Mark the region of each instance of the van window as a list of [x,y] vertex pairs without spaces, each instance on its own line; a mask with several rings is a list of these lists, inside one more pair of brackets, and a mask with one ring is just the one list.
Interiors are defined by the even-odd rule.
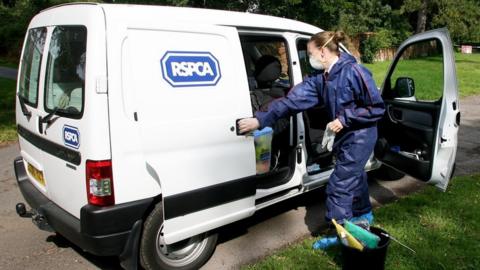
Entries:
[[[249,35],[244,35],[240,37],[247,75],[249,80],[250,90],[257,88],[265,88],[265,85],[271,86],[272,84],[290,88],[290,79],[289,60],[286,40],[282,37]],[[269,68],[268,61],[278,61],[280,64],[280,72],[272,73],[274,70],[266,70]],[[266,72],[261,72],[263,68]],[[267,76],[265,75],[271,75],[274,77]]]
[[308,75],[314,71],[309,62],[308,52],[307,49],[307,45],[309,41],[309,39],[302,38],[297,40],[297,49],[300,66],[302,74],[302,78]]
[[53,32],[48,53],[45,90],[45,111],[50,112],[56,110],[57,114],[62,116],[74,118],[80,118],[83,110],[83,106],[85,79],[86,47],[87,29],[83,26],[57,26]]
[[19,86],[19,95],[25,102],[31,106],[36,107],[37,103],[39,81],[38,81],[45,42],[46,34],[46,28],[35,28],[29,30],[22,60],[22,65]]
[[444,74],[443,59],[443,48],[441,42],[435,38],[431,40],[426,40],[411,44],[401,52],[401,56],[397,62],[390,78],[391,94],[395,97],[402,97],[401,89],[404,89],[398,83],[405,79],[410,79],[414,90],[413,94],[416,100],[427,102],[435,102],[441,99],[443,95]]

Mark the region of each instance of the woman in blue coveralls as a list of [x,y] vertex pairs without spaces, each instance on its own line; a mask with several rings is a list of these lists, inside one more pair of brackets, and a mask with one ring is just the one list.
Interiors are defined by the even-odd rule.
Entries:
[[377,121],[381,119],[384,113],[384,103],[369,70],[358,64],[353,56],[340,51],[339,43],[345,39],[343,32],[333,32],[325,31],[312,36],[308,44],[309,61],[312,67],[318,71],[293,88],[286,97],[275,100],[269,105],[267,111],[257,111],[254,118],[246,118],[239,121],[239,132],[244,133],[268,126],[273,126],[274,122],[281,118],[301,112],[320,104],[324,104],[328,112],[329,118],[329,126],[336,134],[333,146],[333,153],[336,157],[335,167],[327,185],[327,208],[326,217],[327,221],[334,219],[341,223],[344,219],[354,221],[360,219],[366,219],[369,223],[373,222],[372,208],[369,199],[367,177],[364,167],[373,151],[377,138]]

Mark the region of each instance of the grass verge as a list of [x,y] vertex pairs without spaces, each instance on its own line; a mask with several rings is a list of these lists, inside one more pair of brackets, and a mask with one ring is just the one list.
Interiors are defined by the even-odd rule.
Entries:
[[[459,93],[461,97],[464,97],[472,95],[480,94],[480,54],[467,54],[455,53],[457,77],[459,88]],[[364,64],[373,74],[374,79],[378,87],[381,86],[391,63],[391,61],[386,61],[382,62],[377,62],[373,64]],[[421,74],[424,70],[419,70],[414,64],[410,68],[410,73],[417,73]],[[431,94],[427,93],[425,94],[428,96]]]
[[13,141],[17,139],[15,123],[15,93],[16,81],[8,79],[0,78],[0,141],[0,146],[10,141]]
[[[393,204],[390,204],[375,210],[376,226],[383,228],[392,235],[415,250],[416,255],[394,242],[390,242],[385,269],[397,269],[401,270],[414,269],[480,269],[480,175],[455,177],[445,193],[440,192],[433,187],[428,187],[420,192],[401,199]],[[311,248],[314,238],[308,238],[300,243],[291,246],[253,265],[243,267],[246,269],[341,269],[341,256],[339,248],[333,248],[327,251],[315,251]]]

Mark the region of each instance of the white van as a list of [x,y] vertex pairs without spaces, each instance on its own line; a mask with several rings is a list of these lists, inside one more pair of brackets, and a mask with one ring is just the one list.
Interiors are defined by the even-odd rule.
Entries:
[[[188,8],[83,3],[63,5],[42,11],[31,20],[25,39],[17,87],[16,116],[21,154],[14,162],[19,188],[32,210],[27,210],[24,204],[17,204],[18,215],[31,217],[40,228],[57,232],[84,250],[100,256],[119,255],[124,268],[135,269],[139,260],[145,269],[197,269],[206,262],[214,250],[217,238],[216,228],[251,216],[260,209],[324,185],[332,171],[334,160],[331,153],[319,147],[326,122],[322,105],[278,122],[274,128],[269,173],[256,174],[254,137],[237,134],[236,120],[254,115],[254,111],[266,106],[271,99],[283,96],[309,72],[306,45],[310,36],[322,30],[314,26],[287,19],[244,13]],[[366,170],[377,169],[382,163],[445,190],[453,172],[460,119],[454,57],[448,31],[441,29],[414,36],[402,44],[382,87],[388,113],[379,125],[379,142]],[[409,69],[413,62],[417,67],[434,65],[430,74],[421,68]],[[423,92],[438,93],[432,100],[423,100]]]

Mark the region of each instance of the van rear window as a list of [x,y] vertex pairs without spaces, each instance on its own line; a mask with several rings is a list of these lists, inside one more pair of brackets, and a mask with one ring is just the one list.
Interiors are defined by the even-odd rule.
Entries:
[[47,64],[45,90],[45,110],[48,112],[56,111],[57,115],[74,118],[80,118],[83,111],[85,79],[86,47],[87,31],[85,26],[57,26],[53,31],[48,53]]
[[23,55],[21,66],[21,71],[19,83],[19,95],[25,102],[31,106],[36,107],[37,103],[40,70],[46,36],[46,28],[35,28],[29,30]]

